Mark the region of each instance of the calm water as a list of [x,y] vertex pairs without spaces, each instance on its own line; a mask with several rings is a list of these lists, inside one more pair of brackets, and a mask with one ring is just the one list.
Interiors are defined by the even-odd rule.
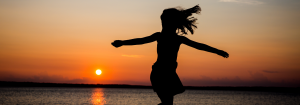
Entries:
[[[0,104],[7,105],[14,105],[19,104],[23,105],[32,104],[42,104],[51,105],[55,104],[80,105],[93,105],[91,104],[100,105],[156,105],[161,102],[154,92],[150,89],[133,89],[111,88],[61,88],[55,87],[43,88],[39,87],[35,88],[23,88],[0,88]],[[174,105],[300,105],[300,94],[292,93],[261,92],[237,91],[228,91],[206,90],[187,90],[182,94],[176,95],[174,99]]]

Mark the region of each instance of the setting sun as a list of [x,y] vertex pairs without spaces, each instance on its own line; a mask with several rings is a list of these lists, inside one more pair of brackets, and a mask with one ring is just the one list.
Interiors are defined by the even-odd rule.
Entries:
[[96,72],[97,75],[99,75],[103,72],[99,69],[97,69]]

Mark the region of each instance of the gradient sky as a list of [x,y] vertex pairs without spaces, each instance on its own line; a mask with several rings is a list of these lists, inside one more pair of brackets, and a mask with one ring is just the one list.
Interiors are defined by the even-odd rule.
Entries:
[[[226,59],[215,54],[197,50],[182,44],[178,56],[178,65],[177,72],[184,85],[189,86],[283,86],[300,87],[300,1],[298,0],[90,0],[88,1],[78,0],[2,0],[0,2],[0,81],[19,81],[42,82],[69,83],[86,83],[117,84],[150,85],[150,78],[151,66],[156,60],[156,42],[143,45],[129,46],[123,46],[119,48],[114,48],[110,43],[115,40],[124,40],[134,38],[145,37],[161,30],[161,25],[160,16],[163,10],[167,8],[179,6],[185,8],[189,8],[198,4],[202,9],[201,15],[193,15],[198,18],[197,23],[198,28],[195,31],[194,35],[186,35],[190,39],[202,43],[207,44],[211,46],[228,52],[230,56]],[[94,73],[96,69],[102,69],[102,75],[99,76]]]

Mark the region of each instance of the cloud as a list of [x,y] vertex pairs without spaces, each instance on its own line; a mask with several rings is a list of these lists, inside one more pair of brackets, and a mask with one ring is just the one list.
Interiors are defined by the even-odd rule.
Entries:
[[266,77],[262,74],[258,72],[252,73],[250,70],[249,72],[252,78],[256,81],[269,81],[267,77]]
[[288,80],[283,80],[280,82],[273,82],[271,81],[266,77],[262,74],[258,72],[252,73],[253,72],[249,72],[252,78],[252,80],[243,80],[238,76],[235,77],[230,79],[228,78],[227,77],[214,79],[210,77],[201,75],[200,77],[201,77],[200,79],[196,79],[184,78],[181,79],[183,84],[183,85],[188,86],[264,86],[268,87],[272,86],[277,87],[300,87],[299,80],[292,80],[294,81]]
[[16,75],[13,73],[7,72],[0,72],[1,73],[2,73],[0,79],[0,81],[8,81],[25,82],[36,82],[53,83],[91,83],[91,80],[88,78],[84,78],[86,77],[80,78],[70,79],[61,75],[48,75],[48,73],[46,72],[42,72],[37,75],[31,76],[26,76]]
[[278,71],[266,70],[262,70],[263,72],[268,73],[280,73]]
[[121,56],[128,57],[139,58],[143,56],[141,55],[123,55]]
[[253,84],[250,85],[244,81],[241,80],[240,77],[236,76],[236,77],[232,79],[226,78],[228,77],[213,79],[207,76],[203,76],[203,74],[200,79],[182,79],[183,84],[187,86],[253,86]]
[[247,4],[256,5],[263,4],[263,2],[256,0],[218,0],[221,2],[229,2],[242,3]]
[[94,80],[90,78],[86,77],[70,79],[61,75],[49,75],[46,71],[42,72],[41,71],[38,75],[30,76],[24,76],[18,75],[12,72],[10,72],[0,71],[0,81],[7,81],[24,82],[31,82],[48,83],[73,83],[82,84],[80,83],[87,84],[122,84],[139,85],[144,85],[151,86],[151,85],[150,81],[146,82],[142,81],[130,80],[104,80],[102,81]]

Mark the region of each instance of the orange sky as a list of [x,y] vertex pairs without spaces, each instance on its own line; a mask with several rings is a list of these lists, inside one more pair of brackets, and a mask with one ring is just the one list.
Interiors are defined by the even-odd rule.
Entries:
[[[160,15],[165,8],[180,6],[188,8],[198,4],[202,9],[201,15],[194,15],[198,18],[197,23],[197,28],[194,35],[186,35],[190,39],[202,43],[227,51],[230,55],[228,59],[223,58],[215,54],[197,50],[182,44],[179,52],[177,72],[181,79],[184,85],[203,86],[300,86],[300,40],[300,13],[299,1],[295,0],[186,0],[154,0],[148,1],[130,0],[126,1],[118,0],[103,1],[93,0],[89,1],[71,0],[58,1],[20,0],[14,1],[0,1],[0,81],[21,81],[44,82],[77,83],[131,84],[136,85],[150,85],[150,77],[151,67],[156,59],[156,42],[143,45],[131,46],[123,46],[119,48],[114,48],[110,43],[115,40],[122,40],[147,36],[157,32],[161,31]],[[99,76],[94,73],[98,68],[104,72]]]

